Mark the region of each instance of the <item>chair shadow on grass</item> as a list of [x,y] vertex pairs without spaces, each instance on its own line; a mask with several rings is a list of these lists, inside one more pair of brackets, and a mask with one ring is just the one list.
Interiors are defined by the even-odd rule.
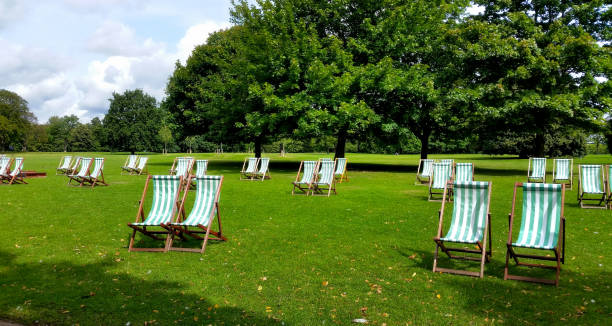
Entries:
[[[506,251],[494,251],[492,260],[485,264],[484,279],[460,275],[432,273],[435,244],[432,240],[430,251],[401,248],[396,250],[408,269],[415,268],[430,273],[435,282],[440,286],[458,290],[453,304],[462,307],[467,313],[481,316],[483,320],[503,320],[504,324],[557,324],[563,322],[578,322],[582,324],[604,324],[610,318],[608,308],[610,291],[608,281],[612,276],[609,272],[603,271],[595,275],[584,275],[569,269],[566,265],[562,265],[559,287],[549,285],[509,280],[503,281]],[[440,251],[438,257],[438,266],[456,269],[478,270],[481,263],[472,261],[452,260]],[[554,279],[555,271],[540,268],[518,267],[511,261],[509,268],[510,273],[542,278]],[[591,304],[590,298],[595,298],[594,305],[585,307],[585,301]],[[576,264],[575,260],[566,264]]]
[[206,299],[206,292],[201,295],[187,293],[187,287],[179,282],[164,280],[150,280],[123,271],[119,264],[113,257],[102,258],[93,263],[77,264],[73,262],[59,261],[21,262],[15,254],[0,250],[0,319],[6,319],[27,324],[140,325],[150,323],[154,320],[157,325],[185,324],[268,325],[282,324],[279,320],[240,308],[214,304]]

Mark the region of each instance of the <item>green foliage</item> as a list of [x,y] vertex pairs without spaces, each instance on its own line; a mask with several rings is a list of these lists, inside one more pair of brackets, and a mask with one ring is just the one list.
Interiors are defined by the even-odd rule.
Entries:
[[0,149],[5,150],[10,148],[13,150],[21,150],[25,147],[27,136],[32,124],[36,122],[36,118],[29,110],[27,101],[22,98],[17,94],[8,90],[0,89]]
[[70,143],[70,139],[72,131],[79,125],[79,121],[78,117],[74,115],[60,117],[56,116],[52,116],[48,121],[48,125],[49,141],[51,145],[52,150],[57,151],[65,151],[71,150],[69,147]]
[[139,89],[134,90],[126,90],[123,94],[113,93],[109,109],[103,120],[103,124],[105,131],[107,144],[112,150],[136,152],[137,151],[159,151],[161,148],[158,135],[164,118],[164,112],[157,106],[155,98],[145,93]]

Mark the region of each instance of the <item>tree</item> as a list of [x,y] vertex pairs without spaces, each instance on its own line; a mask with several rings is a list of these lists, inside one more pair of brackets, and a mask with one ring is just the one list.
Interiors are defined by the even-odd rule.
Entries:
[[173,139],[171,130],[170,129],[167,125],[163,125],[160,129],[158,133],[161,140],[164,145],[163,154],[167,154],[167,144]]
[[145,93],[139,89],[134,90],[126,90],[123,94],[113,93],[110,102],[110,106],[108,111],[103,120],[103,124],[106,136],[106,144],[112,149],[122,151],[128,151],[132,153],[138,151],[155,150],[159,149],[160,145],[158,135],[164,115],[163,111],[157,107],[155,98]]
[[15,93],[4,89],[0,89],[0,148],[4,150],[10,147],[20,150],[25,146],[27,135],[32,124],[36,122],[35,116],[29,111],[28,102]]
[[50,117],[48,121],[48,125],[49,141],[54,151],[62,151],[66,152],[73,149],[70,148],[70,137],[71,133],[76,127],[80,125],[78,117],[74,115],[61,117],[55,116]]
[[90,124],[78,124],[75,128],[71,130],[69,137],[69,141],[72,151],[80,151],[84,152],[89,151],[98,151],[100,146],[100,145],[94,134],[94,133]]

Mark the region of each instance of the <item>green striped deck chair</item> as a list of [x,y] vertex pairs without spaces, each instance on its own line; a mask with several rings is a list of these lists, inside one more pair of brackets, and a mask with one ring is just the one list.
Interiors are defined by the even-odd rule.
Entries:
[[312,184],[315,180],[315,176],[318,174],[319,162],[317,161],[301,161],[299,169],[295,181],[291,183],[293,184],[292,195],[294,195],[296,188],[301,191],[308,196],[312,188]]
[[[223,180],[223,176],[209,176],[194,177],[196,188],[196,195],[193,206],[189,215],[185,219],[185,205],[187,197],[187,192],[184,193],[179,209],[179,214],[176,222],[169,224],[174,230],[170,238],[169,250],[196,252],[204,253],[208,240],[228,241],[222,233],[221,223],[219,211],[219,204],[220,192]],[[203,241],[201,249],[173,247],[174,235],[182,236],[186,235]],[[211,230],[212,223],[216,216],[218,227],[218,231]]]
[[538,182],[545,183],[546,165],[546,158],[530,158],[528,165],[528,182]]
[[56,170],[56,175],[60,175],[66,174],[70,167],[72,159],[72,156],[63,156],[63,157],[58,166]]
[[[606,181],[602,165],[579,165],[578,202],[582,208],[595,208],[606,209]],[[599,202],[595,205],[587,205],[586,202]]]
[[67,184],[71,185],[73,181],[77,182],[80,186],[82,186],[85,178],[89,175],[89,171],[90,171],[93,160],[90,158],[81,158],[80,161],[80,168],[78,172],[76,172],[76,171],[71,174],[67,175],[69,179]]
[[261,179],[262,182],[265,179],[270,179],[271,176],[269,172],[269,163],[270,159],[268,158],[261,158],[260,161],[260,166],[259,168],[253,176],[254,179]]
[[[509,232],[507,244],[506,262],[504,274],[504,280],[510,279],[558,285],[560,269],[560,264],[564,263],[565,243],[564,199],[565,189],[565,184],[515,183],[512,207],[509,223]],[[556,276],[555,280],[536,278],[509,274],[509,261],[511,257],[517,265],[522,266],[556,269]],[[513,226],[517,195],[517,191],[521,187],[523,200],[520,231],[517,240],[513,242]],[[553,251],[554,257],[550,255],[537,255],[517,252],[517,248]],[[523,258],[556,262],[556,266],[542,264],[526,263],[518,260]]]
[[452,159],[442,159],[441,158],[440,163],[446,164],[450,164],[450,168],[451,167],[449,171],[449,179],[452,180],[454,176],[454,160]]
[[[447,189],[447,182],[451,180],[452,173],[448,172],[453,170],[452,169],[451,163],[434,163],[432,167],[432,177],[430,178],[429,189],[429,201],[438,201],[445,197],[444,195]],[[437,194],[442,198],[438,200],[434,198]]]
[[12,161],[12,160],[10,157],[4,156],[0,158],[0,175],[8,175],[10,172],[10,168]]
[[146,166],[146,165],[148,161],[148,157],[140,157],[138,164],[135,168],[131,170],[131,174],[141,175],[144,171],[147,171],[148,174],[148,170]]
[[612,165],[608,165],[607,168],[608,173],[607,182],[607,205],[609,209],[612,209],[612,187],[610,183],[610,178],[612,175]]
[[[155,176],[148,175],[139,205],[135,223],[128,223],[128,226],[133,229],[129,245],[129,251],[167,251],[170,244],[170,236],[171,230],[170,223],[175,222],[175,217],[178,211],[179,197],[181,186],[183,182],[182,177],[177,175],[172,176],[154,175]],[[135,236],[137,232],[141,233],[156,240],[165,240],[164,248],[138,248],[134,247]],[[151,207],[146,218],[144,212],[144,204],[148,188],[151,183],[153,184],[153,191]],[[165,239],[158,236],[165,235]]]
[[456,163],[455,168],[455,181],[461,182],[466,181],[473,181],[474,179],[473,173],[474,169],[472,163]]
[[259,159],[254,157],[250,157],[252,158],[245,158],[240,175],[240,180],[253,180],[253,178],[257,170]]
[[[436,244],[433,267],[433,271],[473,276],[482,278],[484,274],[484,265],[489,259],[492,254],[491,244],[490,215],[489,211],[491,190],[491,182],[457,181],[453,183],[454,197],[452,219],[446,235],[442,237],[445,206],[446,199],[443,199],[439,217],[439,223],[438,232],[434,240]],[[442,268],[437,266],[439,249],[443,251],[450,259],[458,259],[480,261],[480,272]],[[477,245],[479,249],[455,248],[446,246],[446,242]],[[453,252],[481,255],[476,257],[466,255],[458,256]],[[486,249],[487,239],[488,235],[488,250]]]
[[[23,164],[23,157],[18,157],[13,160],[14,167],[10,172],[0,175],[0,179],[2,183],[7,183],[10,185],[16,183],[27,184],[22,174],[21,175]],[[8,167],[10,168],[10,164]]]
[[172,166],[170,170],[170,175],[177,175],[183,177],[184,186],[186,182],[187,182],[192,170],[194,162],[194,157],[177,157],[174,161]]
[[196,160],[196,170],[195,177],[201,177],[206,176],[207,169],[208,165],[208,160],[204,160],[200,159],[201,160]]
[[94,166],[90,174],[83,178],[83,184],[90,184],[92,188],[98,185],[102,185],[109,186],[105,183],[103,171],[105,159],[103,158],[94,158]]
[[553,159],[553,183],[569,183],[570,189],[571,190],[573,186],[573,159]]
[[338,183],[342,183],[344,179],[347,183],[349,180],[347,170],[347,158],[337,158],[336,161],[336,169],[334,173],[334,176]]
[[419,164],[416,177],[416,183],[419,184],[428,184],[430,181],[432,175],[434,159],[421,159],[419,163]]
[[121,175],[122,173],[123,176],[124,172],[129,174],[135,167],[136,169],[138,159],[138,155],[129,155],[124,164],[121,168],[122,168]]
[[83,157],[77,156],[72,162],[69,169],[65,172],[66,175],[73,174],[76,172],[80,165],[82,158]]
[[319,163],[320,168],[319,173],[316,179],[312,184],[312,190],[311,194],[324,195],[326,191],[329,198],[332,190],[336,195],[334,171],[335,173],[335,161],[328,160],[324,160]]

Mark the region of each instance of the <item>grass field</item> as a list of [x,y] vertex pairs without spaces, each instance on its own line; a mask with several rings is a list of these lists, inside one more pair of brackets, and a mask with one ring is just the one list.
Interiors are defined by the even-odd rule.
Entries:
[[[104,173],[110,187],[80,188],[66,186],[66,177],[54,175],[62,153],[25,154],[25,170],[47,171],[47,178],[28,179],[29,185],[0,186],[0,222],[3,228],[0,244],[0,318],[26,324],[95,325],[189,324],[236,325],[310,325],[351,324],[353,319],[364,318],[372,325],[475,324],[612,324],[612,307],[610,239],[612,211],[579,209],[575,190],[566,192],[567,246],[559,287],[503,280],[508,223],[514,181],[525,181],[527,161],[508,157],[468,155],[444,155],[476,165],[476,180],[493,181],[491,201],[493,256],[485,268],[485,279],[431,272],[440,203],[427,202],[427,187],[414,185],[418,156],[348,154],[350,182],[338,184],[338,195],[330,198],[291,196],[291,187],[300,159],[317,159],[325,154],[290,154],[285,159],[271,153],[271,179],[263,182],[239,181],[239,171],[247,154],[193,154],[197,158],[209,158],[209,174],[225,175],[220,204],[223,227],[229,242],[209,244],[204,255],[180,252],[156,253],[127,252],[130,230],[125,224],[134,221],[145,180],[144,176],[120,176],[120,169],[127,156],[94,152],[86,155],[107,157]],[[149,173],[166,175],[176,155],[150,155]],[[612,163],[612,156],[593,155],[573,163]],[[450,262],[442,257],[441,266],[478,268],[478,264]],[[539,272],[513,268],[514,272],[553,277],[553,271]],[[138,245],[157,245],[139,235]],[[552,171],[552,160],[548,160],[548,172]],[[185,245],[199,247],[199,241]]]

